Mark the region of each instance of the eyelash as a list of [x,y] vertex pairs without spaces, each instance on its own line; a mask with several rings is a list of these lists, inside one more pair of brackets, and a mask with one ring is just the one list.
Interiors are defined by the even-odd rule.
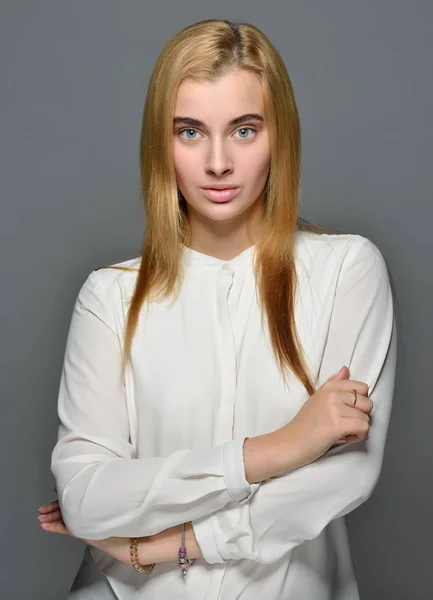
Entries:
[[[197,132],[196,128],[187,127],[180,129],[177,133],[177,135],[181,137],[181,133],[185,131],[193,131]],[[255,133],[257,133],[257,129],[253,127],[249,126],[244,126],[240,128],[236,131],[236,132],[249,129]],[[183,138],[191,141],[195,141],[196,138],[193,139],[189,138]],[[253,137],[255,136],[250,136],[247,138],[239,138],[245,140]]]

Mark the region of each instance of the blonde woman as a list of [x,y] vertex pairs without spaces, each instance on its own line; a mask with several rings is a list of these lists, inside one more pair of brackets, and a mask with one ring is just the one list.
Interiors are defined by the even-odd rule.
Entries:
[[368,499],[379,478],[393,398],[397,351],[393,288],[384,257],[372,241],[359,234],[325,230],[299,217],[300,157],[300,126],[292,86],[283,61],[267,37],[251,24],[209,19],[184,28],[169,41],[156,62],[150,81],[144,110],[140,152],[146,229],[141,256],[91,271],[78,294],[69,331],[58,401],[59,429],[51,464],[59,499],[39,509],[41,525],[47,531],[69,534],[86,542],[86,551],[69,598],[223,599],[359,600],[344,516]]

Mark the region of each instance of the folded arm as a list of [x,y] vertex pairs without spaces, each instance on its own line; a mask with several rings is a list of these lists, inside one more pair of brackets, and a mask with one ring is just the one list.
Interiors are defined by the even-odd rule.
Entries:
[[229,559],[249,559],[264,563],[274,563],[304,541],[317,537],[330,521],[351,512],[370,496],[380,475],[393,397],[397,355],[397,333],[395,325],[391,290],[385,262],[377,247],[364,237],[362,242],[346,256],[339,278],[329,330],[318,379],[319,386],[345,364],[350,368],[350,379],[366,382],[369,387],[369,396],[374,403],[368,438],[362,442],[334,446],[318,460],[304,467],[264,482],[246,502],[232,502],[213,514],[197,518],[191,522],[205,561],[212,563],[223,562]]
[[[178,560],[178,553],[181,542],[181,526],[175,526],[152,536],[140,538],[137,545],[139,562],[143,565],[147,565]],[[91,546],[100,550],[118,560],[124,563],[132,566],[131,561],[130,550],[131,538],[121,537],[112,537],[100,540],[81,539]],[[202,556],[200,548],[197,543],[191,523],[192,522],[185,523],[185,545],[187,549],[187,556],[194,559]]]
[[245,477],[243,462],[243,440],[232,440],[219,446],[176,451],[167,456],[144,458],[135,458],[129,435],[129,423],[125,389],[121,376],[121,341],[118,337],[113,314],[106,300],[106,296],[98,272],[93,271],[82,286],[75,303],[68,335],[58,398],[59,425],[57,442],[52,452],[51,469],[56,482],[60,507],[65,524],[72,534],[81,539],[102,540],[111,537],[149,536],[214,512],[230,502],[248,498],[259,484],[249,484]]

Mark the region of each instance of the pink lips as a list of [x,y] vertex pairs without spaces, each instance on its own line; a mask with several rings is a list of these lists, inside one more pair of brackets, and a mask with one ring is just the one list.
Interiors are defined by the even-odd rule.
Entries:
[[237,188],[233,188],[219,189],[201,188],[202,194],[209,200],[215,202],[226,202],[233,199],[238,193],[240,188],[238,186]]

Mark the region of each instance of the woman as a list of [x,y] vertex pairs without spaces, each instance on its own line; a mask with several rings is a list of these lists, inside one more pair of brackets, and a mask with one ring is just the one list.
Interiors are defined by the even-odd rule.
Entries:
[[[383,255],[368,238],[312,226],[299,217],[300,129],[292,85],[280,56],[267,38],[253,25],[207,19],[183,29],[166,45],[153,70],[144,111],[141,144],[142,183],[147,227],[141,256],[91,272],[79,292],[70,326],[58,399],[59,431],[51,466],[60,499],[40,509],[44,529],[81,538],[89,545],[69,598],[175,598],[184,591],[188,598],[255,598],[264,592],[268,599],[354,600],[359,599],[344,516],[368,499],[380,475],[394,389],[397,343],[392,287]],[[178,564],[182,525],[187,556]],[[139,564],[149,565],[146,573],[139,572]]]

